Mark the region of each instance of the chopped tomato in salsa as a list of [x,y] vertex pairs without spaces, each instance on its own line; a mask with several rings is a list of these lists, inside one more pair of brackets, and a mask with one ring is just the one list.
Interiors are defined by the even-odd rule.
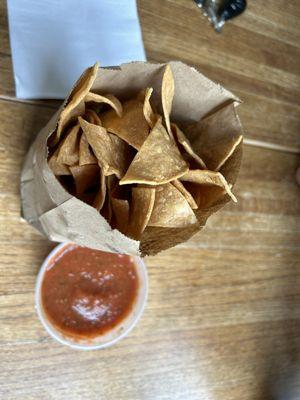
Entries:
[[63,250],[51,260],[43,278],[42,287],[42,303],[44,312],[55,327],[67,335],[80,338],[92,338],[107,332],[123,321],[130,312],[136,300],[138,288],[138,278],[134,261],[131,256],[108,253],[73,245]]

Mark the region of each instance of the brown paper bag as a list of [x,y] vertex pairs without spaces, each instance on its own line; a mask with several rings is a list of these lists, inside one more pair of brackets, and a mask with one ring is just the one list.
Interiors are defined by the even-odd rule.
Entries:
[[[69,96],[62,106],[38,135],[26,157],[21,176],[22,217],[49,239],[58,242],[70,241],[80,245],[105,251],[141,255],[153,254],[187,240],[204,226],[208,217],[227,203],[231,198],[224,192],[217,202],[210,198],[211,192],[205,194],[205,204],[195,212],[198,222],[184,228],[164,228],[153,226],[146,227],[140,242],[127,237],[117,230],[112,228],[96,209],[76,198],[66,191],[49,168],[47,161],[47,140],[57,127],[61,113],[68,102]],[[171,121],[177,123],[184,131],[189,139],[200,151],[204,161],[215,164],[207,168],[217,168],[224,176],[231,187],[234,185],[240,166],[242,154],[241,125],[234,108],[240,101],[233,94],[208,79],[194,69],[180,62],[170,62],[175,82],[175,95],[172,108]],[[160,98],[162,77],[165,65],[137,62],[110,68],[100,68],[90,90],[101,94],[112,93],[121,100],[129,99],[146,87],[154,87],[153,101],[158,111],[162,114],[162,108]],[[84,108],[79,104],[75,111],[74,116],[84,115]],[[74,87],[77,88],[81,83],[80,78]],[[212,162],[211,153],[216,156]]]

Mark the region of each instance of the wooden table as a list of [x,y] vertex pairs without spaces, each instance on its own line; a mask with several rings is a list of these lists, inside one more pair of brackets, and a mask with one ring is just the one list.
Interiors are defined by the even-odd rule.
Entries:
[[150,60],[159,61],[178,59],[193,65],[209,77],[219,82],[242,98],[244,102],[239,111],[245,127],[247,143],[244,147],[244,162],[235,192],[239,200],[237,205],[230,205],[210,219],[205,230],[184,244],[146,260],[150,277],[150,289],[148,305],[142,320],[128,337],[113,347],[103,351],[81,352],[68,349],[54,342],[43,329],[34,311],[34,284],[40,264],[53,245],[20,219],[19,177],[22,160],[34,136],[54,112],[57,105],[43,101],[25,101],[15,99],[7,24],[5,2],[0,0],[0,255],[0,397],[4,399],[38,399],[187,400],[244,400],[293,399],[300,398],[300,378],[296,371],[300,347],[299,288],[300,191],[294,178],[299,163],[300,141],[300,93],[299,70],[300,60],[299,1],[263,0],[250,1],[246,14],[226,25],[221,35],[216,34],[191,0],[142,0],[138,3],[147,55]]

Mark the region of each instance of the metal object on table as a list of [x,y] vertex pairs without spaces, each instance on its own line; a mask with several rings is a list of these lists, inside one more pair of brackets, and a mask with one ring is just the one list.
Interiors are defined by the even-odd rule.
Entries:
[[226,21],[239,15],[245,10],[247,5],[246,0],[194,0],[198,7],[202,9],[204,15],[208,17],[209,20],[212,24],[214,28],[217,32],[221,32],[221,30]]

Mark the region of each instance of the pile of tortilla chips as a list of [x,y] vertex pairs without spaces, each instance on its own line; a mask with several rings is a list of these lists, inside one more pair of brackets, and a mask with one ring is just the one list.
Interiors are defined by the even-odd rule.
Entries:
[[232,184],[228,183],[221,171],[227,163],[242,140],[241,134],[229,135],[223,130],[224,113],[231,117],[235,112],[233,102],[197,123],[185,127],[170,120],[175,87],[171,67],[167,65],[164,71],[161,86],[161,116],[152,102],[153,88],[147,87],[133,97],[121,101],[111,93],[93,93],[91,89],[99,68],[97,64],[85,73],[71,94],[68,103],[61,113],[57,128],[48,141],[49,153],[48,164],[65,189],[74,196],[97,209],[110,225],[129,237],[143,242],[152,241],[156,231],[162,236],[164,228],[167,236],[174,233],[174,244],[179,229],[191,227],[191,231],[198,230],[204,223],[206,211],[217,206],[227,195],[236,203],[236,199],[232,191]]

